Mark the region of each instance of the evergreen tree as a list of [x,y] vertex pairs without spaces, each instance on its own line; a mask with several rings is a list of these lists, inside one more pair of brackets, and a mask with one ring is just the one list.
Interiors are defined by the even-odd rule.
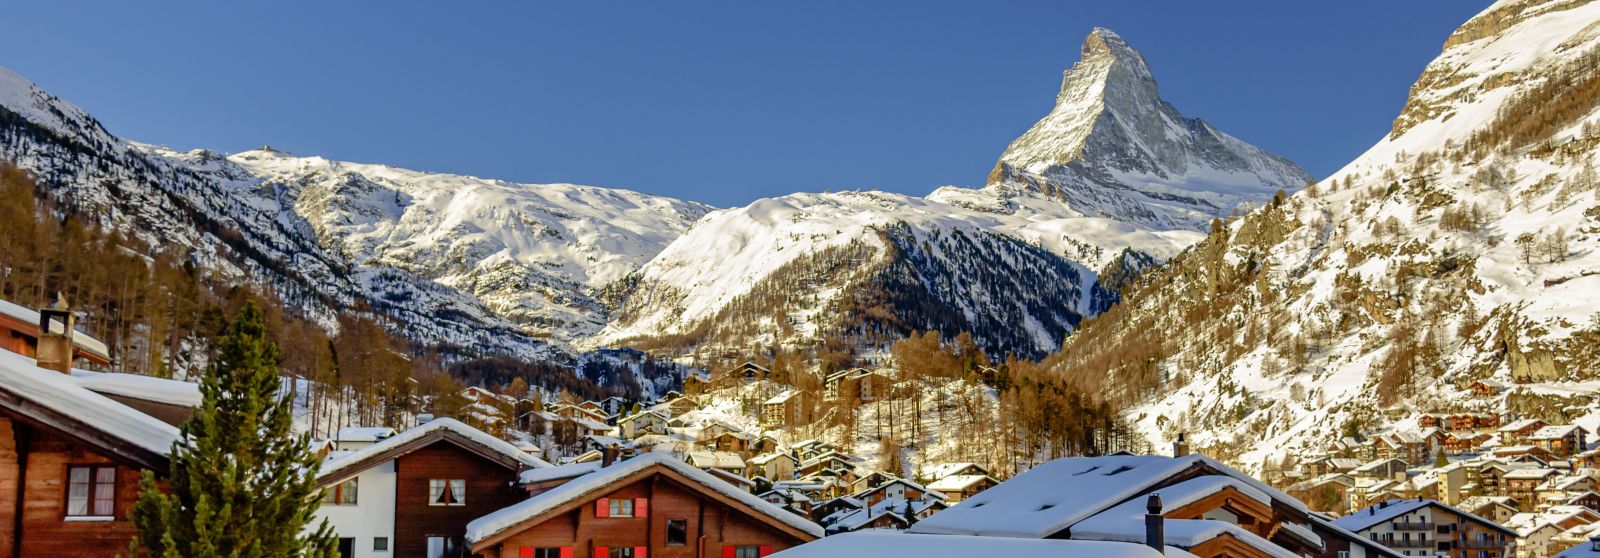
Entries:
[[306,436],[291,433],[292,403],[280,394],[276,346],[269,341],[262,310],[252,302],[247,303],[217,343],[217,354],[199,383],[204,401],[184,427],[172,448],[168,491],[159,487],[152,472],[146,470],[141,481],[141,493],[130,517],[140,533],[131,545],[131,553],[176,558],[337,557],[337,540],[326,522],[308,531],[321,494],[314,484],[318,462]]

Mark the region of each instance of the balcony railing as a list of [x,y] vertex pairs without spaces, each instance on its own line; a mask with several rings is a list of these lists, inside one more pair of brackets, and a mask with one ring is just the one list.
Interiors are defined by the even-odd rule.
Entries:
[[1407,521],[1405,522],[1395,522],[1391,524],[1393,529],[1399,531],[1425,531],[1433,529],[1433,523],[1425,521]]
[[1460,545],[1467,548],[1482,549],[1488,549],[1501,548],[1509,544],[1509,541],[1488,540],[1468,539],[1469,540],[1459,541]]

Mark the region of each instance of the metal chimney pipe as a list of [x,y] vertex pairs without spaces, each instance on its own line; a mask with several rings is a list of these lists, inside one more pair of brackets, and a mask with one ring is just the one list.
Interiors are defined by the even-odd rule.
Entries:
[[1145,525],[1146,529],[1145,544],[1159,553],[1164,553],[1164,519],[1162,515],[1162,502],[1158,493],[1152,493],[1147,500],[1147,513],[1145,517]]

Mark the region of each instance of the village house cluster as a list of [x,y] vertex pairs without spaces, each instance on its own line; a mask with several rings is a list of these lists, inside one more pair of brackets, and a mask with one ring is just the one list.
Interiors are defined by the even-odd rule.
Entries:
[[[1454,413],[1427,413],[1417,416],[1412,427],[1371,436],[1364,439],[1346,438],[1330,443],[1319,452],[1297,456],[1295,465],[1271,480],[1319,512],[1351,518],[1366,514],[1367,520],[1396,512],[1387,502],[1433,502],[1409,513],[1413,516],[1446,513],[1487,521],[1517,540],[1516,558],[1545,558],[1574,547],[1583,546],[1600,533],[1600,469],[1596,465],[1600,450],[1590,448],[1590,432],[1581,426],[1489,413]],[[1430,556],[1445,550],[1430,529],[1399,530],[1383,535],[1394,539],[1392,546]],[[1476,381],[1464,388],[1483,398],[1499,393],[1510,387],[1494,381]],[[1469,538],[1475,546],[1455,546],[1472,552],[1451,555],[1472,556],[1491,543]]]

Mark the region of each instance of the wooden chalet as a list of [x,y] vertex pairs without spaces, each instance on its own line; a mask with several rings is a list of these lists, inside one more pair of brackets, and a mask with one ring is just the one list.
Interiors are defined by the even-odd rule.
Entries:
[[518,488],[519,472],[551,466],[510,444],[456,420],[441,417],[356,451],[332,456],[319,470],[317,484],[327,492],[316,516],[327,520],[340,539],[340,552],[347,558],[462,556],[466,525],[476,518],[527,498],[525,490]]
[[479,518],[466,527],[471,553],[488,558],[740,558],[764,556],[821,538],[824,531],[814,523],[665,454],[652,453],[606,466],[547,491]]
[[[70,363],[63,350],[53,362],[63,369],[43,369],[33,360],[8,351],[0,351],[0,555],[14,558],[40,556],[81,556],[110,558],[126,551],[136,531],[127,516],[137,498],[141,470],[152,470],[163,476],[168,470],[168,452],[179,431],[171,425],[79,385],[64,370]],[[45,350],[58,350],[72,345],[47,342],[40,345]]]

